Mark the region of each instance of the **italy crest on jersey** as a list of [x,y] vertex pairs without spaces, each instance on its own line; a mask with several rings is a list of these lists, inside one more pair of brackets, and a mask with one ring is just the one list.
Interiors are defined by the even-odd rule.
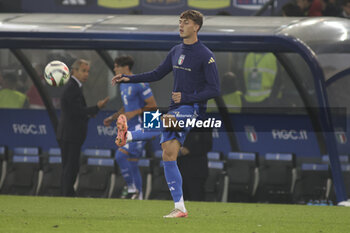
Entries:
[[182,54],[182,56],[181,54],[178,60],[178,65],[182,65],[184,61],[185,57],[186,56]]

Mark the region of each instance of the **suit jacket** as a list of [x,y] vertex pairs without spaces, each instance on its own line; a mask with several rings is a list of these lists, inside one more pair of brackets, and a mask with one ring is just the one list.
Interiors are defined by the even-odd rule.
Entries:
[[58,126],[57,135],[57,139],[71,142],[76,143],[83,143],[87,135],[88,119],[98,113],[99,109],[97,106],[89,107],[86,106],[85,99],[83,95],[82,90],[76,80],[75,81],[72,77],[65,86],[63,93],[61,97],[61,115]]

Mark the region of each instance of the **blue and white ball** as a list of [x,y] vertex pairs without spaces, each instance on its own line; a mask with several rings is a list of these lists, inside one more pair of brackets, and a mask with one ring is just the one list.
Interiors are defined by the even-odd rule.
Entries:
[[56,61],[52,61],[46,65],[44,73],[44,77],[46,82],[51,86],[62,86],[67,83],[70,77],[70,73],[68,68],[66,64],[60,61],[54,60]]

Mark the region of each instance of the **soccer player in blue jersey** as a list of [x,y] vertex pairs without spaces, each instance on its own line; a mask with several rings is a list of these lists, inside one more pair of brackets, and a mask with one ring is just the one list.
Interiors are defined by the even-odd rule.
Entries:
[[[130,82],[134,83],[141,82],[150,82],[159,80],[172,71],[174,75],[174,82],[172,96],[168,114],[162,116],[166,122],[171,121],[175,122],[181,118],[185,117],[189,118],[202,117],[206,110],[206,106],[207,100],[220,95],[218,71],[213,53],[203,44],[198,39],[197,34],[201,27],[203,22],[203,16],[200,12],[193,10],[187,10],[180,15],[179,24],[179,30],[180,36],[183,40],[183,43],[177,45],[172,48],[163,62],[153,71],[135,75],[127,75],[123,74],[117,75],[112,79],[112,86],[119,82]],[[188,128],[183,128],[179,131],[178,129],[170,130],[163,130],[160,141],[163,152],[164,170],[169,189],[175,203],[175,209],[163,217],[167,218],[187,217],[188,213],[184,204],[182,188],[182,178],[177,165],[176,160],[181,146],[184,142],[186,135],[190,129]],[[122,138],[126,138],[128,134],[126,130],[119,133]]]
[[[137,130],[141,128],[142,119],[141,115],[144,110],[153,110],[157,108],[156,102],[148,83],[121,83],[120,86],[121,95],[124,107],[122,107],[119,111],[104,119],[104,125],[108,126],[120,116],[120,120],[124,121],[128,120],[128,126],[130,130]],[[142,199],[142,178],[139,171],[138,164],[138,159],[142,154],[145,142],[143,141],[138,141],[125,144],[119,148],[116,154],[116,160],[120,168],[122,175],[128,186],[128,194],[125,198],[136,199]],[[132,75],[131,71],[134,64],[134,59],[130,56],[120,56],[115,59],[114,70],[116,75],[121,74]]]

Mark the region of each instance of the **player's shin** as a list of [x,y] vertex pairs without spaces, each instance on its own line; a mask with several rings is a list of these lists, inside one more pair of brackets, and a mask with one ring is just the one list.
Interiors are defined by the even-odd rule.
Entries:
[[175,208],[180,210],[183,212],[187,212],[187,211],[184,204],[182,188],[182,179],[181,174],[178,168],[177,163],[176,161],[164,161],[164,171],[167,183],[172,196],[175,203]]

